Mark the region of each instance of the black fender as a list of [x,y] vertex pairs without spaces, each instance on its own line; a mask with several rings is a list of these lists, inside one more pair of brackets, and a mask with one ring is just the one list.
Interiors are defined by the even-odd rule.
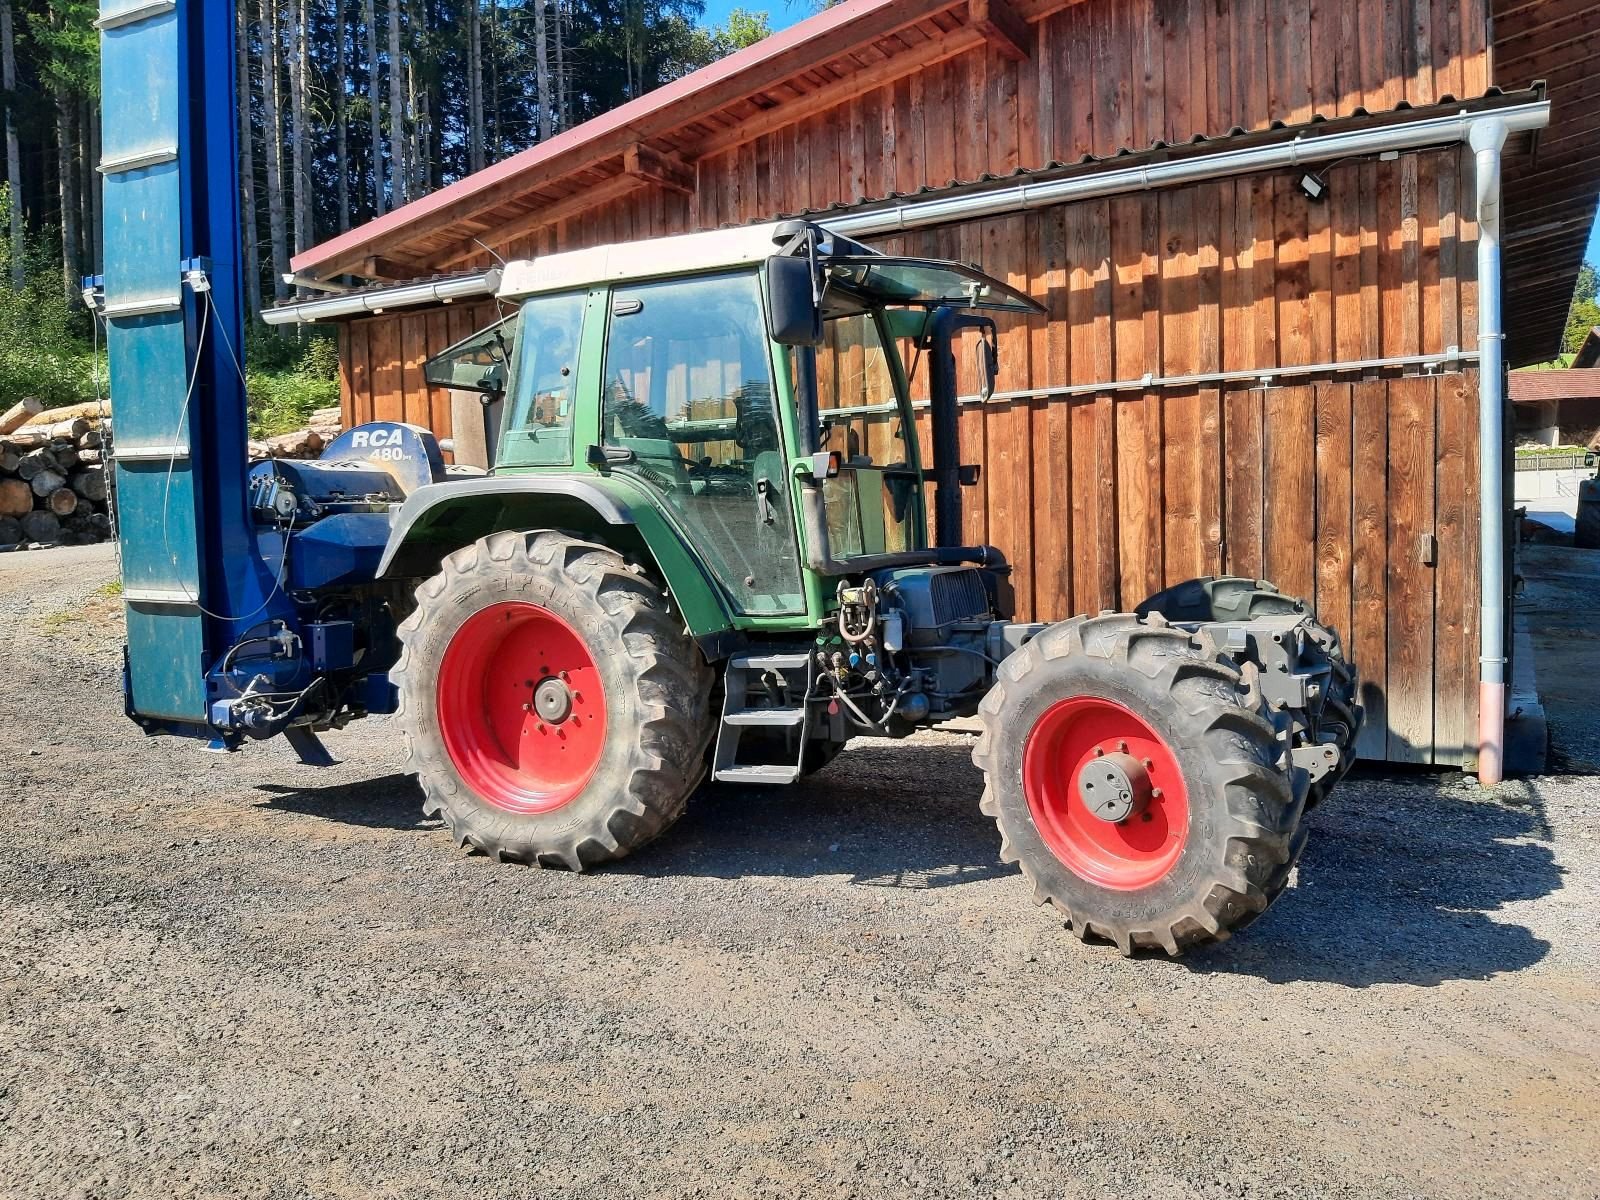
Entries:
[[599,522],[616,527],[636,524],[629,506],[607,489],[595,483],[569,477],[493,476],[460,478],[417,488],[398,508],[391,510],[389,536],[376,576],[415,577],[434,574],[444,555],[499,530],[534,527],[583,529]]

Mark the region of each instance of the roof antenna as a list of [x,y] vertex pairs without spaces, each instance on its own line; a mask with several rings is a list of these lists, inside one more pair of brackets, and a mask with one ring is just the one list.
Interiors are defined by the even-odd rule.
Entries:
[[503,269],[507,264],[506,260],[497,252],[475,236],[471,240],[490,255]]

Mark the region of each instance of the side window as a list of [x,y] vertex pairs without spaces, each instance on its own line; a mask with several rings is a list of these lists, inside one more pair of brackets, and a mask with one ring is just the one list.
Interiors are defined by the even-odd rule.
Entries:
[[506,458],[521,465],[564,465],[573,462],[573,436],[578,362],[587,294],[582,292],[535,296],[525,302],[520,313],[511,403],[505,425]]
[[448,389],[496,394],[505,392],[514,347],[515,317],[504,320],[477,332],[424,363],[424,376],[428,384]]
[[804,606],[784,458],[774,402],[770,358],[757,275],[740,273],[614,288],[606,360],[601,435],[607,446],[630,453],[615,469],[633,474],[659,493],[743,612],[769,614],[802,611]]

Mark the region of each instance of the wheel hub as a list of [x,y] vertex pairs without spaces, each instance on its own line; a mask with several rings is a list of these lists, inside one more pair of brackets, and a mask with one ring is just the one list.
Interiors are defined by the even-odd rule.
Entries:
[[1144,718],[1116,700],[1092,695],[1077,695],[1058,700],[1039,716],[1023,748],[1022,781],[1028,809],[1042,843],[1066,868],[1088,882],[1114,890],[1138,890],[1157,883],[1175,868],[1183,852],[1190,824],[1188,790],[1174,749]]
[[445,748],[464,783],[486,802],[510,813],[531,814],[555,811],[580,796],[598,769],[606,748],[605,691],[593,653],[575,628],[556,612],[529,602],[509,601],[489,605],[467,618],[452,638],[440,662],[436,714]]
[[1152,785],[1148,771],[1140,760],[1124,752],[1105,753],[1097,747],[1097,755],[1086,762],[1078,774],[1077,783],[1078,794],[1089,813],[1101,820],[1114,824],[1125,822],[1143,812],[1151,798]]
[[533,705],[542,720],[554,725],[558,725],[566,721],[571,714],[573,705],[573,696],[571,690],[564,681],[556,677],[547,677],[535,688]]

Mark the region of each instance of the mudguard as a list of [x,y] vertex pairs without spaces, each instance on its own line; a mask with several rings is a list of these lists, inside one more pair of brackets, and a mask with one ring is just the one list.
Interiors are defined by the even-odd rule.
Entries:
[[376,572],[379,578],[422,578],[434,575],[446,554],[502,530],[555,529],[587,535],[653,560],[691,632],[696,638],[716,634],[732,628],[731,610],[723,594],[673,526],[646,500],[632,498],[622,486],[606,481],[528,474],[453,479],[419,488],[391,513],[388,542]]

